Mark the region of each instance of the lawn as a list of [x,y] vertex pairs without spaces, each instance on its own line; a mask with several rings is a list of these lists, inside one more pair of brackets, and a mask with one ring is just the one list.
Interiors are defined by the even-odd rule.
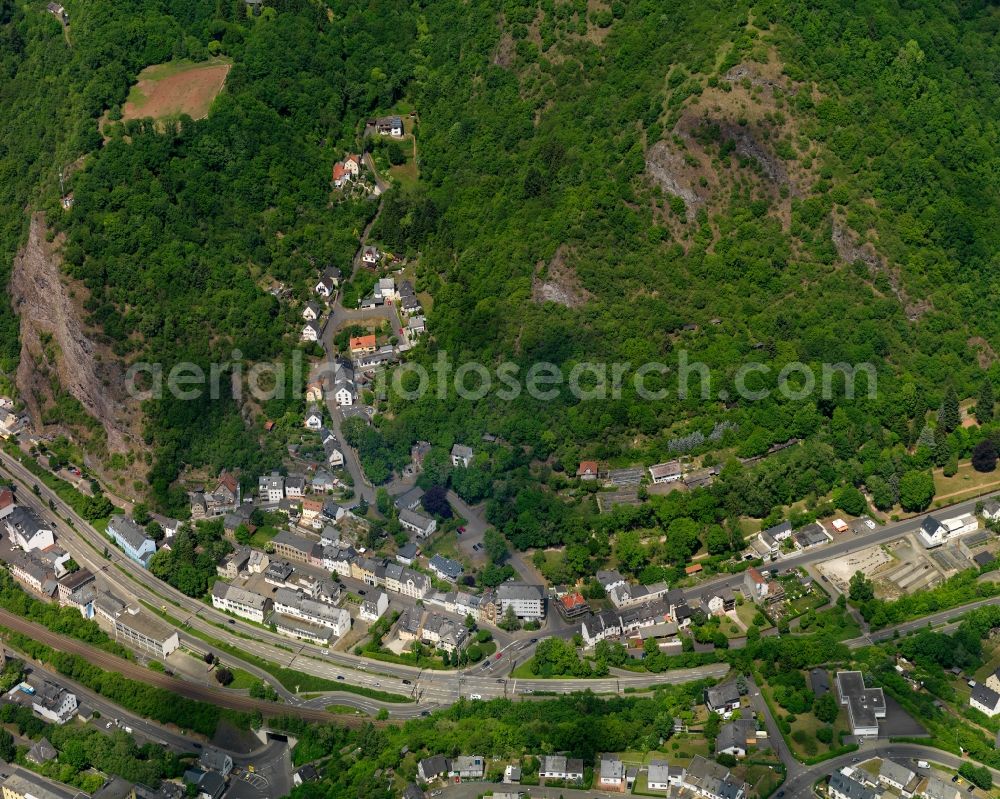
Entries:
[[419,182],[419,171],[417,161],[415,157],[416,149],[415,137],[411,134],[407,134],[399,143],[406,156],[406,163],[388,168],[388,175],[404,189],[413,188]]
[[935,469],[933,473],[935,486],[935,506],[949,505],[964,499],[985,493],[992,487],[1000,489],[1000,471],[980,473],[973,469],[970,462],[964,462],[959,465],[958,471],[953,477],[944,477],[942,469]]
[[[738,618],[742,621],[744,625],[748,627],[753,624],[754,618],[758,611],[756,606],[749,602],[744,602],[742,605],[737,603],[736,610]],[[760,629],[763,630],[771,627],[770,622]]]
[[761,797],[769,796],[784,780],[784,775],[782,771],[765,765],[755,764],[737,768],[745,771],[744,780],[751,786],[752,796]]

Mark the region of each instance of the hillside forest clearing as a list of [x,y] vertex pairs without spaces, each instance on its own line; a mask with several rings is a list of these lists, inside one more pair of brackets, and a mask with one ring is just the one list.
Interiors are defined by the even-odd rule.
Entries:
[[231,64],[228,60],[214,59],[207,62],[197,63],[186,60],[151,66],[141,71],[138,76],[138,82],[131,88],[127,101],[122,109],[122,120],[152,117],[158,120],[186,113],[194,119],[201,119],[207,116],[212,103],[224,86]]

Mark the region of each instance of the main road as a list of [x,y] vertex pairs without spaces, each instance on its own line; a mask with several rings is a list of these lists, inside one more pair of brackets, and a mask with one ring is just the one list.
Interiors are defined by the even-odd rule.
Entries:
[[[50,502],[72,525],[60,524],[57,535],[80,565],[106,577],[114,586],[155,607],[161,608],[180,621],[182,634],[197,648],[212,647],[199,637],[185,632],[185,627],[272,663],[327,679],[395,693],[417,700],[415,704],[384,703],[344,691],[326,695],[327,704],[342,704],[374,713],[383,708],[397,717],[413,717],[427,708],[451,704],[463,697],[480,696],[485,699],[546,691],[562,693],[583,690],[605,693],[652,687],[656,684],[722,677],[728,670],[727,664],[714,664],[691,669],[673,670],[661,675],[640,675],[599,680],[512,680],[496,676],[494,660],[489,668],[477,667],[462,673],[421,669],[409,666],[379,662],[302,643],[232,617],[151,577],[148,571],[125,556],[101,534],[13,458],[0,451],[0,462],[29,489],[18,493],[18,500],[45,518],[54,516],[45,501]],[[30,488],[37,484],[40,497],[35,497]],[[295,706],[294,700],[284,707]]]

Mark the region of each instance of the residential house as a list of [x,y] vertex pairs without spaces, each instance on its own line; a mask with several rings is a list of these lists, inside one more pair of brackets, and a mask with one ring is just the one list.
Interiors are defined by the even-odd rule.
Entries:
[[956,784],[941,779],[935,776],[931,776],[927,778],[927,782],[921,793],[927,799],[963,799],[963,792]]
[[387,594],[382,591],[376,591],[373,596],[366,597],[362,603],[359,612],[359,618],[369,622],[375,622],[388,610],[389,600]]
[[720,714],[727,719],[734,711],[740,708],[741,702],[740,694],[735,681],[731,680],[706,689],[704,693],[705,703],[709,710]]
[[840,771],[837,771],[831,774],[827,792],[830,799],[879,799],[880,792],[860,781]]
[[341,270],[334,266],[328,266],[324,271],[315,287],[316,293],[326,298],[333,296],[339,286],[341,278]]
[[648,467],[651,479],[654,484],[660,484],[678,481],[682,476],[682,468],[679,461],[673,460]]
[[974,514],[963,514],[956,517],[939,520],[934,515],[929,515],[923,520],[919,532],[922,541],[927,549],[934,548],[953,538],[973,532],[978,529],[979,523]]
[[270,560],[268,554],[260,550],[251,549],[248,560],[246,565],[246,569],[249,574],[262,574],[269,568]]
[[418,607],[410,607],[403,611],[399,618],[396,626],[397,634],[400,640],[408,642],[421,639],[422,635],[422,625],[423,611]]
[[6,488],[0,489],[0,520],[4,519],[12,514],[16,506],[14,496],[11,490]]
[[335,372],[334,381],[334,397],[337,404],[342,407],[353,406],[357,394],[357,389],[355,381],[353,369],[349,364],[342,362],[338,362]]
[[581,593],[577,592],[565,593],[558,601],[563,615],[567,618],[575,618],[584,615],[590,611],[590,607],[588,603]]
[[320,468],[311,479],[311,488],[313,492],[320,493],[325,493],[333,490],[336,486],[333,476],[328,472]]
[[413,336],[420,335],[426,332],[426,318],[422,315],[415,315],[410,318],[407,325],[407,329],[410,335]]
[[985,684],[997,693],[1000,693],[1000,668],[998,668],[986,678]]
[[38,765],[43,765],[54,760],[58,757],[58,752],[52,745],[47,738],[43,737],[29,748],[26,754],[26,759]]
[[401,564],[406,566],[410,566],[418,556],[418,549],[415,543],[409,542],[399,548],[395,556],[396,560]]
[[612,611],[608,610],[586,617],[581,623],[581,634],[587,647],[591,647],[600,641],[619,636],[622,631],[620,617]]
[[[320,776],[316,767],[311,764],[306,764],[294,772],[292,777],[293,783],[296,787],[308,782],[314,782],[318,781]],[[424,799],[423,792],[418,790],[420,796],[409,797],[404,790],[404,799]]]
[[54,571],[37,558],[34,553],[20,553],[15,551],[11,553],[6,564],[11,574],[19,583],[43,596],[50,598],[54,596],[57,590],[57,585]]
[[437,521],[429,516],[414,510],[404,508],[399,513],[398,519],[400,524],[403,528],[411,531],[420,539],[426,538],[435,532],[437,528]]
[[382,117],[375,120],[374,125],[375,131],[380,135],[388,136],[396,138],[402,138],[404,131],[402,117],[395,115],[390,116]]
[[317,405],[311,405],[308,409],[304,419],[304,426],[310,430],[319,431],[323,426],[323,416],[321,408]]
[[394,506],[399,510],[414,510],[419,506],[424,493],[423,489],[418,486],[415,486],[394,498]]
[[446,776],[450,769],[448,760],[439,754],[431,757],[425,758],[418,762],[418,779],[423,782],[427,783]]
[[623,587],[628,584],[625,579],[620,573],[616,571],[598,570],[595,577],[607,594],[617,587]]
[[250,557],[250,548],[243,546],[237,546],[234,551],[226,555],[217,566],[217,574],[221,577],[231,580],[235,580],[240,574],[246,570]]
[[1000,521],[1000,502],[998,502],[996,497],[992,497],[983,503],[981,514],[984,518],[990,521]]
[[617,755],[606,754],[600,756],[597,781],[599,790],[614,792],[624,792],[626,788],[626,772],[624,764]]
[[75,799],[79,795],[77,791],[63,788],[55,788],[56,783],[45,782],[42,778],[27,771],[20,770],[5,777],[0,785],[3,799]]
[[52,528],[36,516],[33,511],[21,506],[16,506],[7,514],[5,522],[9,538],[24,552],[42,551],[55,545],[55,536]]
[[508,764],[504,771],[503,782],[507,784],[517,784],[521,782],[522,770],[520,766],[512,764]]
[[307,321],[303,326],[300,337],[303,342],[318,342],[321,336],[321,328],[318,322],[314,321]]
[[562,755],[553,756],[544,756],[540,759],[539,774],[539,779],[552,779],[567,782],[582,782],[584,775],[583,759],[569,758]]
[[270,598],[226,583],[222,581],[218,581],[213,585],[212,596],[213,607],[259,623],[264,623],[265,616],[270,611],[272,603]]
[[474,455],[472,448],[466,445],[456,444],[452,447],[451,454],[452,466],[467,468],[471,465]]
[[424,619],[421,630],[422,642],[428,645],[435,646],[449,653],[462,649],[467,642],[468,636],[468,631],[463,624],[437,613],[431,613]]
[[843,671],[837,673],[835,683],[840,704],[847,705],[852,734],[860,738],[876,738],[878,734],[878,719],[886,718],[886,704],[882,688],[866,688],[861,671]]
[[362,263],[365,267],[373,269],[377,266],[382,257],[381,254],[377,248],[369,245],[364,247],[362,253]]
[[666,792],[675,787],[680,787],[684,777],[685,771],[683,767],[673,766],[666,761],[653,759],[649,762],[647,770],[647,786],[650,790]]
[[1000,712],[1000,693],[982,683],[978,683],[972,687],[970,698],[970,706],[992,718]]
[[430,569],[441,579],[451,582],[456,582],[463,572],[463,568],[461,564],[451,559],[438,555],[434,555],[430,560],[428,564]]
[[284,481],[284,477],[277,472],[273,472],[268,476],[261,476],[258,481],[258,491],[261,502],[271,504],[280,502],[285,496]]
[[905,799],[911,799],[921,778],[913,770],[891,760],[883,758],[879,769],[878,780],[884,787],[893,789]]
[[708,799],[744,799],[747,795],[747,786],[735,778],[727,768],[718,763],[709,760],[697,754],[685,770],[681,782],[681,789],[685,788],[699,796]]
[[46,680],[38,684],[31,684],[35,691],[32,695],[32,708],[39,716],[52,723],[62,725],[75,716],[78,706],[78,701],[76,695],[58,684]]
[[115,515],[108,521],[107,532],[128,557],[144,567],[148,566],[149,559],[156,552],[156,544],[139,525],[124,515]]
[[599,475],[599,465],[597,461],[581,461],[576,472],[576,477],[582,480],[588,481],[592,481],[597,479]]
[[743,589],[746,599],[754,603],[767,599],[769,591],[769,583],[756,567],[750,567],[744,574],[744,585]]
[[457,782],[478,780],[482,780],[485,774],[485,759],[481,756],[460,756],[453,759],[450,764],[449,776],[456,779]]
[[715,750],[716,754],[721,753],[726,753],[738,758],[745,758],[749,749],[756,744],[757,736],[756,722],[752,719],[742,718],[730,722],[721,726],[717,735]]
[[302,318],[307,321],[314,321],[318,320],[322,313],[322,307],[317,303],[309,301],[303,307]]
[[306,483],[306,478],[302,475],[289,475],[285,480],[285,495],[289,498],[301,498],[305,495]]
[[804,549],[824,544],[832,540],[832,535],[818,523],[814,522],[800,529],[793,534],[793,538],[796,546],[800,549]]
[[373,353],[377,350],[376,336],[373,334],[369,334],[349,338],[349,350],[352,356]]

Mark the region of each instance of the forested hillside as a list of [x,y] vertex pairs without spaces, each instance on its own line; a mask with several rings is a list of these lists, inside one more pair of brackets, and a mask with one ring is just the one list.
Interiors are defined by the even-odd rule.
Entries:
[[[968,453],[982,433],[946,425],[924,430],[950,389],[962,398],[975,396],[994,363],[1000,332],[997,314],[997,11],[988,2],[653,2],[649,0],[402,3],[268,1],[260,18],[248,17],[243,3],[70,5],[69,38],[43,9],[0,0],[2,269],[23,236],[26,206],[47,208],[52,226],[66,233],[67,272],[89,289],[87,312],[120,358],[208,363],[239,349],[251,360],[287,356],[297,343],[285,334],[295,314],[265,291],[276,280],[304,298],[319,265],[346,264],[374,207],[367,203],[329,204],[329,170],[368,116],[404,102],[419,111],[420,184],[388,195],[373,235],[418,260],[418,287],[434,295],[430,343],[415,355],[430,361],[439,349],[485,362],[663,361],[675,365],[680,350],[712,367],[716,389],[731,390],[737,366],[752,359],[771,365],[768,388],[785,362],[873,362],[879,373],[877,398],[739,401],[640,400],[628,389],[618,402],[456,400],[397,401],[364,438],[363,458],[376,480],[404,461],[418,437],[446,447],[491,432],[517,447],[493,450],[459,486],[471,500],[495,493],[494,521],[522,544],[570,540],[587,526],[591,505],[569,510],[532,484],[531,463],[572,470],[583,456],[621,463],[722,449],[749,457],[796,436],[809,445],[754,476],[726,471],[707,508],[659,510],[664,526],[677,516],[709,525],[746,510],[762,516],[778,505],[853,482],[894,504],[904,476]],[[242,468],[247,477],[276,464],[281,452],[263,450],[234,403],[164,402],[146,409],[152,485],[158,503],[177,506],[175,479],[183,465]],[[209,118],[165,127],[134,121],[97,128],[103,114],[113,120],[140,68],[175,58],[231,57],[233,68]],[[58,211],[57,167],[83,156],[71,213]],[[0,315],[4,372],[17,357],[15,322],[6,306]],[[291,409],[279,403],[263,410],[272,419]]]

